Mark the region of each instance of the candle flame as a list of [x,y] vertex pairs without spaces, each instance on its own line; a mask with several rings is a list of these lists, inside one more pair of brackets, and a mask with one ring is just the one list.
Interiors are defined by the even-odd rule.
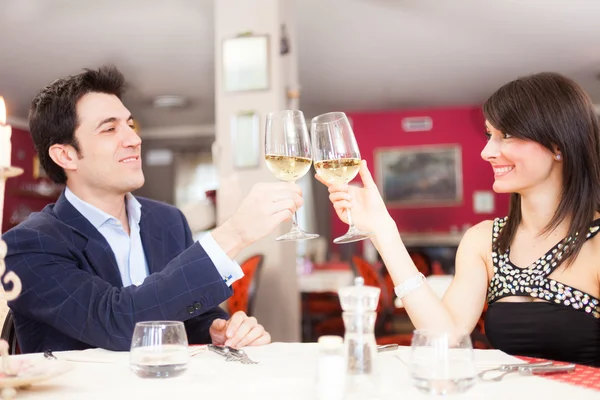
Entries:
[[0,96],[0,125],[2,125],[6,124],[6,109],[4,100],[2,96]]

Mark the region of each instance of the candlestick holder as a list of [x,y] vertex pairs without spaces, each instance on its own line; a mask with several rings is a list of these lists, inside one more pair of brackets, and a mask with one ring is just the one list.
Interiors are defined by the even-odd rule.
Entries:
[[[16,299],[22,291],[22,285],[20,279],[13,271],[6,272],[6,266],[4,260],[8,249],[6,244],[0,237],[0,278],[5,284],[12,283],[12,288],[8,291],[3,291],[1,297],[8,301]],[[18,176],[23,173],[23,169],[11,166],[9,167],[0,167],[0,235],[2,230],[2,220],[4,208],[4,197],[6,179]],[[9,355],[9,344],[4,340],[0,340],[0,353],[2,361],[1,366],[2,372],[5,377],[14,376],[16,372],[11,363]],[[6,386],[2,385],[1,398],[6,399],[13,398],[16,394],[16,388],[10,385]]]

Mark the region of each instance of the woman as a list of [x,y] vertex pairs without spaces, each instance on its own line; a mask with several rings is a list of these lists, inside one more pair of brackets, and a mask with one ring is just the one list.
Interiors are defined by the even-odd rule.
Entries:
[[382,257],[411,320],[417,328],[472,331],[487,301],[488,305],[485,322],[487,336],[493,346],[508,353],[600,366],[600,235],[596,235],[600,226],[600,143],[598,121],[589,97],[572,81],[555,73],[542,73],[515,80],[503,86],[487,100],[483,107],[488,142],[481,153],[482,158],[491,164],[495,181],[492,189],[499,193],[511,193],[509,217],[481,222],[466,232],[457,250],[455,278],[442,301],[436,296],[413,264],[364,161],[360,171],[363,188],[345,185],[329,186],[330,198],[339,217],[347,223],[346,210],[351,208],[354,222],[359,229],[371,233],[371,239]]

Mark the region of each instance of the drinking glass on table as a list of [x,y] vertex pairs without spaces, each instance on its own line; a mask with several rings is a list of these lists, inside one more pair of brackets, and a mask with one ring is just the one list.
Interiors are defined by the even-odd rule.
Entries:
[[[265,157],[268,168],[278,179],[289,182],[295,182],[309,171],[312,163],[310,139],[303,113],[298,110],[284,110],[268,114],[266,122],[265,149]],[[305,232],[298,226],[297,213],[294,213],[290,232],[277,238],[278,241],[300,240],[316,238],[320,235]]]
[[151,321],[136,323],[130,351],[130,367],[138,376],[146,378],[165,378],[178,376],[187,370],[189,356],[187,336],[183,322],[175,321]]
[[[344,112],[331,112],[312,118],[311,130],[314,164],[318,175],[330,184],[338,184],[349,183],[359,173],[361,158],[357,143],[351,125]],[[333,240],[335,244],[349,243],[366,239],[368,235],[357,230],[353,223],[350,210],[347,210],[349,228],[346,234]]]
[[470,335],[462,332],[452,332],[429,330],[415,330],[413,334],[409,369],[413,382],[420,391],[430,394],[444,395],[464,392],[473,386],[476,380],[476,375],[473,350]]

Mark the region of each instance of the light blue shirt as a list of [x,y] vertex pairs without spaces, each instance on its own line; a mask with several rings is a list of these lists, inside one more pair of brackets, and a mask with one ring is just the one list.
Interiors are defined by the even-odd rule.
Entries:
[[[120,221],[116,218],[79,198],[67,187],[65,191],[65,197],[103,236],[107,241],[115,256],[124,288],[131,285],[140,286],[148,275],[148,267],[140,235],[139,223],[141,216],[141,205],[131,193],[126,194],[126,205],[130,234],[126,233]],[[200,244],[208,255],[228,286],[244,276],[240,266],[236,262],[231,260],[215,241],[209,232],[201,238]]]

